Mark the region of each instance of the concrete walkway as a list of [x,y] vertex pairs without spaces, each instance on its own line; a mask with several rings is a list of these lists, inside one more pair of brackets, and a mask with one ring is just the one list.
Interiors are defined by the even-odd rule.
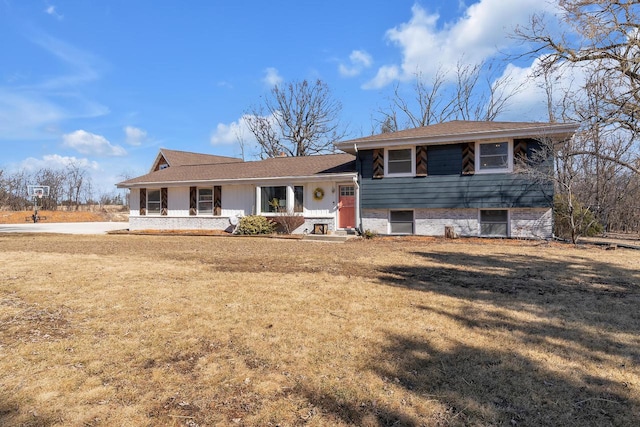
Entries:
[[13,224],[0,224],[0,233],[49,233],[72,234],[106,234],[108,231],[128,229],[128,222],[90,222],[68,223],[53,223],[39,222],[37,223]]

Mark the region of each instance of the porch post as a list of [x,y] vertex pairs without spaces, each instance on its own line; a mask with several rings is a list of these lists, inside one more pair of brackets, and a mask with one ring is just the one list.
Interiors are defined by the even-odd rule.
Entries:
[[364,231],[360,229],[362,228],[360,216],[360,187],[358,181],[358,177],[356,176],[357,177],[353,177],[353,181],[355,189],[355,224],[356,230],[357,230]]

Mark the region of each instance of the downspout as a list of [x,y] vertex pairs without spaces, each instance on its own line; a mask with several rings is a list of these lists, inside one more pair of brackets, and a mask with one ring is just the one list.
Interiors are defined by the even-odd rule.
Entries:
[[356,215],[355,222],[356,220],[356,232],[360,235],[364,234],[363,233],[361,221],[360,194],[360,189],[359,180],[361,167],[360,162],[359,154],[357,144],[354,144],[354,150],[356,154],[356,170],[357,176],[352,178],[354,183],[355,189],[355,199],[356,207],[355,211]]

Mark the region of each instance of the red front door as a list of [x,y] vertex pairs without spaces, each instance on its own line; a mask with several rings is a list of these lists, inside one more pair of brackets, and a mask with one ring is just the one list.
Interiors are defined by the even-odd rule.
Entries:
[[339,192],[338,215],[338,228],[355,228],[355,189],[354,185],[339,185]]

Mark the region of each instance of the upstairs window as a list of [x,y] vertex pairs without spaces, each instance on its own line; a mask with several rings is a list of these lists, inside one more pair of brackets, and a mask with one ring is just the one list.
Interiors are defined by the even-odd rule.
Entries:
[[497,172],[512,171],[512,156],[511,143],[504,141],[506,142],[500,142],[482,143],[478,144],[477,157],[476,161],[478,172]]
[[147,195],[147,212],[150,214],[160,214],[161,210],[161,193],[160,189],[151,189],[153,190],[148,190]]
[[386,175],[391,176],[411,176],[415,174],[415,165],[414,161],[415,157],[413,148],[404,148],[402,149],[387,149],[385,159]]

